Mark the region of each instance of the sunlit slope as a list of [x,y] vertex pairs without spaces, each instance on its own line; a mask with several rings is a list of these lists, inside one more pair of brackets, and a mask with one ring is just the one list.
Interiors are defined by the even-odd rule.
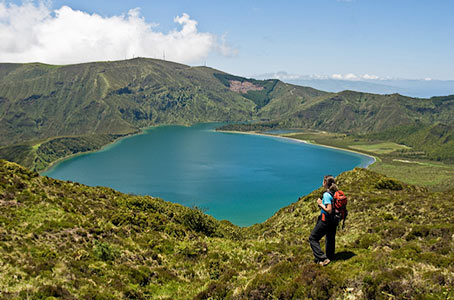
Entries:
[[221,222],[196,210],[148,196],[127,195],[105,187],[89,187],[76,183],[60,181],[38,175],[12,163],[0,161],[0,299],[59,297],[65,299],[233,299],[333,299],[352,297],[359,299],[412,299],[430,296],[434,299],[446,299],[454,296],[452,286],[454,270],[454,220],[451,212],[453,193],[430,193],[426,189],[405,184],[364,169],[357,169],[341,174],[338,178],[339,187],[349,196],[349,214],[345,229],[337,232],[337,259],[325,268],[315,265],[307,239],[319,213],[314,201],[320,196],[321,189],[301,198],[293,204],[283,208],[266,222],[247,228],[239,228],[225,221]]

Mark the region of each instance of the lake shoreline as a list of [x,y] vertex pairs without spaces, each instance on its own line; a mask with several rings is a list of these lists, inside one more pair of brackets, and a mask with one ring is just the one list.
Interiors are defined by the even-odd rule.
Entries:
[[[62,180],[68,180],[91,186],[106,186],[124,193],[133,193],[139,195],[149,195],[187,206],[201,206],[209,210],[209,214],[220,220],[225,219],[239,226],[247,226],[265,221],[278,210],[318,187],[320,178],[324,175],[324,169],[336,174],[351,170],[358,166],[365,166],[373,160],[367,157],[338,150],[323,149],[318,146],[305,147],[306,141],[263,134],[267,138],[259,138],[219,133],[214,130],[219,124],[204,123],[188,128],[184,126],[164,126],[157,128],[153,126],[143,130],[143,135],[130,135],[122,137],[125,141],[111,143],[112,146],[107,145],[98,153],[71,159],[50,169],[43,175]],[[133,136],[137,139],[125,139]]]
[[322,144],[310,142],[306,140],[299,139],[281,135],[275,135],[252,131],[244,132],[246,131],[237,131],[217,130],[213,130],[216,132],[227,133],[240,134],[244,134],[271,137],[285,139],[301,143],[312,145],[329,148],[337,150],[349,152],[369,157],[373,159],[373,161],[364,168],[366,168],[378,162],[379,158],[372,155],[363,153],[359,151],[337,147]]
[[[75,153],[67,156],[62,157],[52,162],[44,169],[38,172],[41,175],[49,171],[65,160],[73,158],[82,155],[103,151],[107,149],[111,146],[125,139],[133,137],[139,135],[144,134],[148,130],[153,128],[157,128],[163,126],[174,126],[172,125],[188,127],[188,125],[172,124],[165,124],[163,125],[154,125],[147,127],[141,128],[139,131],[127,134],[116,139],[104,145],[100,148],[95,150],[88,151]],[[377,157],[354,150],[337,147],[316,143],[310,142],[306,140],[297,139],[288,136],[268,134],[259,132],[251,131],[248,132],[244,131],[233,131],[221,130],[213,129],[214,132],[228,133],[239,134],[244,134],[278,138],[285,139],[301,143],[319,146],[333,149],[338,150],[350,152],[370,157],[374,160],[364,168],[367,168],[381,160]]]
[[81,152],[79,152],[62,157],[52,162],[44,169],[38,172],[41,176],[47,176],[42,174],[49,171],[54,167],[57,166],[57,165],[65,160],[73,158],[82,155],[98,152],[105,150],[110,146],[124,139],[139,135],[144,133],[144,130],[140,130],[140,131],[127,134],[119,137],[106,144],[104,144],[101,148],[93,150]]
[[85,151],[76,153],[62,157],[52,162],[44,169],[38,172],[41,176],[42,174],[49,171],[54,167],[65,160],[73,158],[82,155],[103,151],[108,149],[108,147],[114,145],[114,144],[123,140],[129,138],[146,133],[147,130],[164,126],[180,126],[189,127],[196,124],[186,125],[188,124],[162,124],[158,125],[153,125],[146,127],[141,128],[136,132],[129,133],[119,137],[104,145],[100,148],[96,150]]

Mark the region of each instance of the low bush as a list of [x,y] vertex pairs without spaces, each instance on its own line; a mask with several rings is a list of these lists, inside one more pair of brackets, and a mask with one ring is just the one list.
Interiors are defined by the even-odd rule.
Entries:
[[417,290],[413,288],[413,284],[411,281],[403,279],[409,278],[412,272],[411,269],[405,268],[397,268],[384,270],[376,274],[371,274],[364,277],[363,282],[363,292],[366,299],[414,299],[417,295]]
[[203,233],[208,236],[212,236],[216,235],[218,225],[213,219],[213,218],[203,213],[201,209],[197,207],[193,207],[195,208],[187,210],[183,217],[183,223],[189,228],[197,232]]
[[403,185],[401,183],[394,179],[390,178],[384,178],[379,180],[378,180],[376,184],[375,183],[375,188],[380,189],[397,190],[401,190],[403,189]]
[[95,241],[95,245],[93,250],[94,256],[103,261],[112,261],[116,259],[116,258],[120,256],[120,251],[109,244],[104,242]]

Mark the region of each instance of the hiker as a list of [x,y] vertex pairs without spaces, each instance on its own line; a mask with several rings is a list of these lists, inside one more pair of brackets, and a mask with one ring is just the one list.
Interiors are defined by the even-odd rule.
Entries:
[[[338,190],[334,176],[328,175],[323,178],[323,186],[325,190],[321,198],[317,199],[317,204],[321,209],[321,213],[314,228],[311,233],[309,240],[315,259],[315,262],[323,266],[328,264],[334,259],[335,247],[335,237],[337,224],[332,217],[334,194]],[[325,247],[326,255],[322,250],[319,241],[325,234],[326,236]]]

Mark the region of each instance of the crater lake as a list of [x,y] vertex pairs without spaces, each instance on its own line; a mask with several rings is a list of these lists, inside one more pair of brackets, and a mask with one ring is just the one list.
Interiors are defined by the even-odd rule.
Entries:
[[226,219],[239,226],[247,226],[264,221],[281,208],[294,202],[300,197],[321,186],[323,176],[327,174],[336,175],[359,166],[364,167],[372,163],[374,158],[356,153],[319,146],[279,137],[218,132],[214,129],[222,124],[215,123],[204,123],[189,127],[179,126],[162,126],[149,128],[141,134],[122,139],[106,147],[101,151],[74,156],[55,165],[42,174],[57,179],[74,181],[91,186],[107,186],[126,193],[159,197],[165,200],[189,206],[197,206],[218,219]]

